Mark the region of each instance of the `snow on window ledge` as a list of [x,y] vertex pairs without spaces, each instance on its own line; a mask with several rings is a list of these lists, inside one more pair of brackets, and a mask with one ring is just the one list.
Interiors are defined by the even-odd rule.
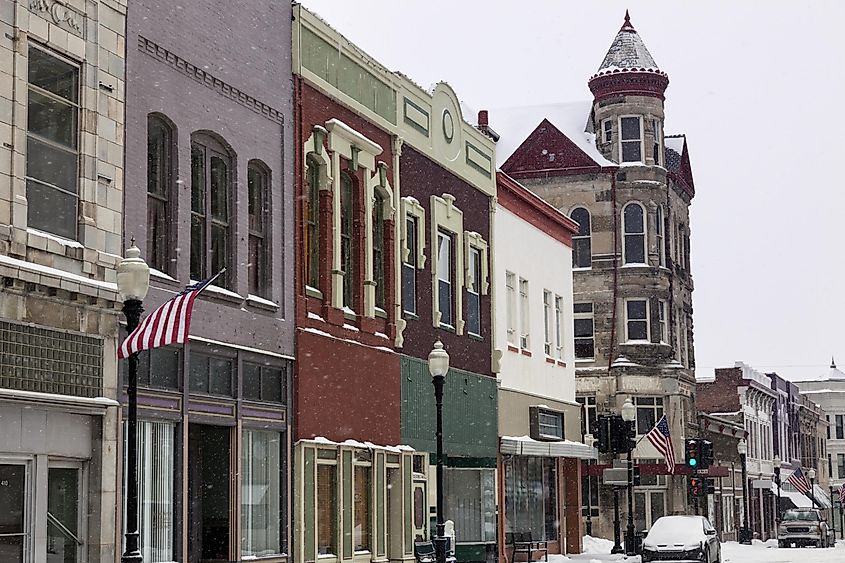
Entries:
[[279,305],[273,301],[253,294],[248,294],[246,300],[248,304],[262,308],[276,310],[279,308]]

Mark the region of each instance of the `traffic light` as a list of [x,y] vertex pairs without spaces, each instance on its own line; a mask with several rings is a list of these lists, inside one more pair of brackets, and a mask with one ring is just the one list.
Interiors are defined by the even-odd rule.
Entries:
[[699,477],[690,477],[689,482],[689,492],[690,496],[695,498],[704,496],[704,486],[703,479]]
[[597,446],[600,453],[606,454],[612,452],[610,440],[611,433],[610,432],[610,416],[606,415],[601,415],[597,417],[596,425],[597,423]]
[[641,486],[641,471],[639,465],[634,464],[632,471],[633,475],[632,481],[634,486]]
[[715,478],[705,478],[705,495],[715,494],[716,490],[715,483]]
[[631,434],[630,424],[625,421],[620,415],[612,415],[611,420],[611,437],[613,453],[625,453],[633,449],[635,443]]
[[686,465],[693,470],[700,469],[700,441],[696,439],[686,439],[685,443]]
[[707,440],[699,440],[699,449],[700,457],[698,469],[708,469],[713,462],[713,445],[711,441]]

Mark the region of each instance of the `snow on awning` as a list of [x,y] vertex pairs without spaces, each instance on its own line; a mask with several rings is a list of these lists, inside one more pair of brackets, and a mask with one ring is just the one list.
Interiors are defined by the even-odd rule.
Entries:
[[546,457],[560,457],[582,459],[598,459],[597,450],[582,443],[566,440],[548,442],[535,440],[527,436],[515,437],[503,436],[500,441],[500,452],[505,454]]
[[[781,488],[781,498],[788,498],[796,508],[813,508],[813,502],[809,497],[797,491]],[[817,507],[826,508],[830,507],[830,503],[829,499],[820,486],[814,485],[815,498]],[[773,482],[770,490],[777,496],[777,485]]]

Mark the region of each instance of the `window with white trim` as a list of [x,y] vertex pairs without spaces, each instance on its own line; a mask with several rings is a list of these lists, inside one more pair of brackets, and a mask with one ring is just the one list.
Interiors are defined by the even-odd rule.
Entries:
[[623,259],[623,264],[646,264],[646,229],[645,212],[643,206],[637,202],[631,202],[626,204],[623,210],[623,230],[624,234]]
[[648,301],[645,299],[625,299],[625,342],[649,342],[649,334]]
[[658,300],[658,317],[660,340],[660,344],[669,344],[668,323],[667,315],[668,313],[668,303],[664,300]]
[[655,230],[658,259],[658,265],[662,267],[666,266],[666,251],[665,236],[664,232],[665,228],[665,221],[663,207],[661,206],[657,206],[655,214]]
[[589,211],[582,207],[577,207],[571,211],[570,216],[572,220],[578,223],[579,227],[578,233],[572,237],[572,246],[573,268],[591,268],[591,217]]
[[553,318],[552,314],[553,296],[551,292],[545,289],[543,293],[544,317],[544,349],[545,355],[551,357],[553,353],[553,347],[552,336],[553,330],[552,326]]
[[575,356],[576,360],[592,360],[595,356],[594,327],[594,318],[593,303],[573,303],[574,321],[574,326]]
[[79,66],[30,43],[28,54],[28,68],[26,174],[27,226],[71,239],[76,239],[79,198],[79,79],[80,71]]
[[453,241],[452,235],[444,231],[440,230],[437,237],[438,249],[438,266],[437,270],[438,292],[438,306],[440,314],[440,325],[446,327],[453,328],[454,324],[453,311],[454,311],[453,300],[453,291],[454,287],[453,280],[452,251]]
[[662,160],[661,156],[662,152],[663,141],[662,124],[661,120],[654,118],[656,119],[652,119],[652,127],[654,134],[653,153],[654,165],[661,165]]
[[664,414],[662,397],[645,397],[635,396],[633,402],[636,408],[636,427],[638,435],[645,435],[654,427],[657,422]]
[[560,440],[564,438],[563,429],[563,413],[542,410],[538,410],[538,430],[541,437]]
[[480,301],[482,285],[482,257],[480,249],[470,246],[468,253],[469,279],[467,285],[467,331],[476,336],[480,336],[481,332],[481,312]]
[[516,314],[517,310],[516,281],[516,275],[511,272],[506,272],[506,310],[507,332],[507,342],[514,346],[518,346],[517,331],[517,325]]
[[555,357],[560,360],[563,360],[564,356],[564,345],[563,306],[563,298],[557,294],[555,297],[555,332],[556,336],[555,343]]
[[413,315],[417,315],[417,308],[416,303],[417,297],[416,288],[417,280],[416,276],[417,264],[417,243],[418,221],[418,217],[408,214],[405,219],[406,245],[406,251],[402,263],[402,303],[404,311]]
[[610,143],[612,140],[612,122],[610,119],[602,120],[602,141],[605,143]]
[[576,402],[582,406],[583,410],[582,423],[581,425],[582,435],[591,434],[596,430],[597,414],[597,406],[595,394],[590,396],[580,396],[576,397]]
[[640,116],[624,116],[620,118],[620,162],[643,162],[643,148],[642,121]]
[[[465,327],[464,308],[463,304],[465,283],[468,276],[468,269],[465,259],[467,242],[463,226],[463,212],[455,206],[455,197],[446,193],[441,196],[432,195],[430,199],[431,225],[431,242],[436,251],[437,259],[433,261],[432,310],[432,323],[434,327],[445,327],[454,330],[456,334],[463,334]],[[441,288],[449,292],[449,295],[440,295]],[[444,234],[448,239],[448,244],[443,240]],[[484,293],[484,282],[482,278],[482,293]]]
[[529,311],[529,290],[528,281],[523,278],[519,278],[520,322],[520,348],[527,350],[529,348],[530,338]]

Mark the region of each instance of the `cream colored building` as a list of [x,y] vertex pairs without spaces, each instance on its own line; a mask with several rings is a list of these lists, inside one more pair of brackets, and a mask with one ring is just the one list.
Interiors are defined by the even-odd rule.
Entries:
[[0,8],[4,32],[0,37],[0,307],[0,479],[6,486],[0,488],[4,537],[0,558],[5,563],[44,563],[57,556],[64,562],[94,563],[114,561],[118,551],[116,532],[118,429],[116,344],[119,310],[114,270],[122,252],[124,68],[126,0],[5,1]]

